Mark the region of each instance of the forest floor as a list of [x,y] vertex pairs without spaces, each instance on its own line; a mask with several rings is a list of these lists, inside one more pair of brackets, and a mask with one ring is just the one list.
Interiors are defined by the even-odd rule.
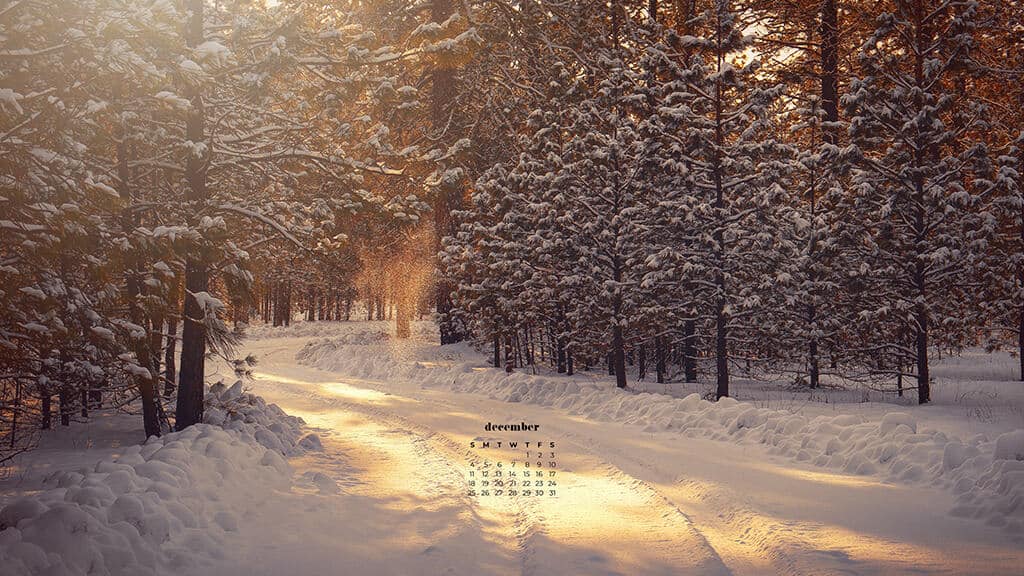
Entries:
[[[659,405],[684,413],[696,400],[679,400],[657,394],[625,393],[611,409],[578,392],[551,398],[526,397],[506,383],[548,386],[563,376],[519,374],[509,377],[487,366],[485,357],[466,346],[440,347],[427,341],[428,326],[418,325],[418,339],[401,343],[388,337],[386,323],[324,323],[274,330],[258,327],[244,349],[259,358],[250,390],[303,420],[319,435],[323,448],[288,459],[294,472],[290,488],[268,490],[256,501],[233,505],[238,526],[218,536],[219,550],[175,573],[236,575],[638,574],[1022,574],[1024,549],[1014,523],[1021,511],[1006,508],[993,516],[950,513],[964,503],[946,483],[921,479],[949,467],[947,455],[938,447],[940,462],[920,473],[895,475],[867,466],[850,473],[818,455],[812,443],[790,434],[812,453],[781,451],[779,439],[754,441],[737,421],[761,428],[777,414],[812,423],[853,410],[859,426],[897,437],[900,447],[924,440],[925,433],[953,437],[977,436],[973,444],[991,449],[991,439],[1021,426],[1019,405],[1007,381],[1003,394],[959,381],[937,395],[951,402],[926,409],[879,402],[836,404],[793,397],[783,405],[750,387],[750,399],[716,413],[702,403],[700,413],[715,417],[690,424],[690,433],[680,433],[670,414],[657,426]],[[552,497],[470,497],[466,480],[480,454],[470,443],[511,438],[557,444],[558,494]],[[11,496],[31,494],[35,481],[55,468],[109,456],[132,440],[100,422],[89,435],[52,439],[21,465],[20,477],[0,481],[0,509]],[[485,423],[539,423],[540,430],[527,434],[484,431]],[[604,379],[584,373],[577,378],[607,397]],[[1020,474],[1008,474],[1001,483],[1017,482],[1009,493],[1020,508]],[[649,416],[647,421],[615,416],[624,406]],[[982,410],[964,398],[989,397]],[[467,388],[458,383],[460,376],[475,383]],[[934,457],[925,449],[922,468]],[[984,381],[1000,382],[993,372]]]

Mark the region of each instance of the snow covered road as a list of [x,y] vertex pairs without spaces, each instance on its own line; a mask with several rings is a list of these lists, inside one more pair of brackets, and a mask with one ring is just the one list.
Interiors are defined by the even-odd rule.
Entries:
[[[945,514],[954,503],[948,491],[886,483],[862,476],[848,476],[773,458],[761,447],[645,432],[639,427],[587,420],[562,410],[428,388],[415,381],[374,381],[298,365],[295,356],[306,338],[269,338],[250,342],[248,349],[260,357],[253,391],[321,430],[324,449],[293,460],[297,486],[256,508],[240,524],[242,548],[225,556],[217,574],[1018,574],[1024,566],[1024,551],[1004,532]],[[480,437],[486,422],[541,422],[537,439],[560,443],[560,492],[557,497],[531,500],[470,497],[466,488],[471,439]]]

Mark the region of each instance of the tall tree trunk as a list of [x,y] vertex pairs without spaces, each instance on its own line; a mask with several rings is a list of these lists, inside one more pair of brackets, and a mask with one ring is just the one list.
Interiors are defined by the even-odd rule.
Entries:
[[514,361],[512,339],[510,335],[504,335],[504,342],[505,368],[506,373],[512,373],[514,369]]
[[[723,123],[723,97],[722,80],[718,78],[715,82],[714,104],[715,124],[715,148],[713,160],[713,173],[716,196],[714,205],[716,225],[714,233],[716,265],[715,281],[718,291],[716,313],[716,356],[717,380],[716,399],[729,395],[727,320],[725,313],[726,295],[726,285],[724,269],[725,263],[725,237],[723,231],[725,224],[725,194],[723,182],[723,166],[720,151],[724,144]],[[724,64],[724,56],[721,46],[721,40],[719,36],[717,54],[717,71],[722,72]]]
[[655,353],[656,359],[656,363],[657,383],[661,384],[665,383],[666,369],[665,338],[664,336],[658,336],[655,340],[656,349]]
[[685,320],[684,325],[683,352],[684,380],[688,383],[694,383],[697,379],[697,357],[696,326],[694,320]]
[[556,364],[558,373],[565,373],[567,370],[567,362],[566,343],[565,338],[561,336],[557,336],[555,339],[556,345]]
[[1024,307],[1022,307],[1019,313],[1018,340],[1018,354],[1020,374],[1020,381],[1024,382]]
[[645,379],[646,375],[647,366],[646,361],[647,361],[646,354],[646,346],[642,343],[638,348],[637,356],[638,374],[638,380],[642,381]]
[[22,384],[20,379],[14,378],[15,393],[14,400],[12,408],[13,408],[11,416],[11,429],[9,443],[11,449],[15,448],[16,444],[18,424],[18,416],[22,408]]
[[47,390],[43,392],[41,399],[41,429],[47,430],[51,428],[52,422],[52,396],[51,391]]
[[927,314],[923,312],[919,312],[918,321],[920,327],[917,332],[916,344],[917,354],[918,388],[918,397],[920,405],[930,402],[930,383],[928,353],[928,321]]
[[[821,100],[827,124],[822,128],[822,141],[832,145],[838,145],[838,134],[835,125],[839,117],[838,98],[838,12],[836,0],[822,0],[820,12],[820,30],[821,46],[820,50]],[[812,294],[808,307],[808,322],[811,333],[808,345],[808,360],[809,386],[813,389],[820,387],[819,348],[817,333],[818,312],[814,300],[817,296]],[[810,278],[813,286],[816,282],[816,258],[817,252],[816,229],[812,228],[809,243],[809,256],[811,263]],[[812,183],[810,200],[812,223],[816,221],[817,201],[815,194],[815,185]]]
[[283,313],[283,326],[290,326],[290,322],[293,314],[292,307],[292,282],[290,278],[285,285]]
[[61,426],[70,426],[70,415],[73,410],[71,403],[72,394],[70,392],[70,385],[62,384],[58,392],[59,406],[59,418]]
[[727,331],[727,319],[724,310],[724,301],[720,301],[716,311],[716,365],[717,377],[716,400],[724,396],[729,396],[729,377]]
[[626,388],[627,382],[625,362],[623,329],[617,322],[613,327],[612,342],[613,354],[612,352],[613,362],[613,370],[616,377],[616,386],[619,388]]
[[[930,402],[930,386],[928,354],[928,338],[929,322],[927,304],[927,282],[926,255],[920,252],[927,234],[927,222],[925,188],[923,171],[926,155],[935,148],[933,143],[919,140],[914,142],[916,147],[914,161],[914,192],[915,216],[913,225],[915,236],[914,252],[915,266],[913,281],[917,299],[916,310],[916,355],[919,405]],[[924,51],[924,47],[931,42],[931,35],[927,32],[925,24],[925,9],[921,0],[917,0],[914,5],[915,44],[918,49],[915,53],[915,86],[920,89],[914,95],[915,108],[920,112],[926,106],[921,94],[926,90],[924,74],[924,66],[927,55]]]
[[[181,361],[177,394],[176,429],[181,430],[202,421],[204,408],[204,394],[206,335],[203,320],[205,312],[193,295],[208,290],[208,268],[201,251],[192,249],[186,257]],[[187,185],[186,198],[195,212],[208,200],[207,182],[207,158],[189,154],[186,165],[185,176]],[[198,88],[189,86],[187,93],[191,103],[186,122],[186,137],[191,142],[200,143],[205,141],[205,115],[203,98]],[[204,0],[188,0],[189,18],[186,41],[189,48],[195,48],[204,41]]]
[[501,357],[501,338],[499,333],[495,333],[493,340],[493,364],[495,368],[499,368],[502,366]]
[[524,348],[527,365],[531,366],[535,365],[533,328],[531,324],[525,332],[525,339]]

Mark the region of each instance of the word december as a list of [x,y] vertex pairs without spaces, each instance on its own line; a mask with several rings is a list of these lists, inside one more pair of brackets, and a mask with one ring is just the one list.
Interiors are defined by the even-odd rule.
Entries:
[[483,427],[487,431],[535,431],[539,430],[539,424],[528,424],[524,422],[520,424],[493,424],[489,422]]

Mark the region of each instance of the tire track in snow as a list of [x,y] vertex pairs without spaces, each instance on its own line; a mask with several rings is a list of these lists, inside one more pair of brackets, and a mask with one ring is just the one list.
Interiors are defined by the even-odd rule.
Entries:
[[[479,524],[506,524],[508,536],[516,540],[521,575],[552,573],[554,569],[563,574],[613,574],[626,573],[677,574],[681,570],[696,574],[729,574],[728,569],[715,550],[684,513],[649,484],[626,473],[580,442],[573,441],[568,453],[560,446],[559,496],[552,498],[464,498]],[[449,478],[448,488],[461,482],[465,488],[469,461],[480,456],[467,445],[377,404],[350,400],[309,390],[316,382],[305,385],[289,384],[276,388],[324,407],[338,408],[363,414],[389,427],[407,430],[416,436],[420,448],[417,458],[428,467],[445,469]],[[416,397],[418,414],[436,412],[430,405],[463,412],[464,407]],[[609,534],[626,545],[619,547],[606,547]],[[275,375],[267,374],[258,378],[273,383]],[[557,440],[564,442],[570,435],[564,432]],[[393,399],[408,398],[389,394]]]
[[[490,543],[500,546],[505,541],[511,540],[516,543],[512,548],[518,558],[512,563],[519,567],[518,572],[525,576],[534,573],[528,569],[532,555],[530,545],[540,528],[535,518],[522,507],[500,506],[482,507],[478,500],[468,495],[467,473],[469,465],[461,466],[456,462],[467,463],[477,455],[467,447],[438,432],[392,412],[369,404],[344,399],[309,390],[316,383],[310,383],[297,390],[294,383],[276,387],[276,391],[316,404],[318,409],[326,408],[362,415],[380,428],[353,438],[346,429],[332,431],[332,444],[336,442],[346,447],[346,452],[360,450],[359,445],[374,447],[379,454],[395,451],[394,443],[375,440],[374,436],[389,435],[401,438],[405,435],[413,453],[404,457],[393,455],[378,467],[400,477],[417,492],[424,492],[437,485],[436,478],[439,471],[444,474],[443,494],[435,496],[457,502],[459,507],[469,514],[473,528],[485,536]],[[273,375],[259,375],[257,379],[276,385]],[[430,549],[431,554],[443,554],[444,550]],[[371,484],[385,479],[378,477],[371,479]],[[513,498],[508,503],[518,503]]]

